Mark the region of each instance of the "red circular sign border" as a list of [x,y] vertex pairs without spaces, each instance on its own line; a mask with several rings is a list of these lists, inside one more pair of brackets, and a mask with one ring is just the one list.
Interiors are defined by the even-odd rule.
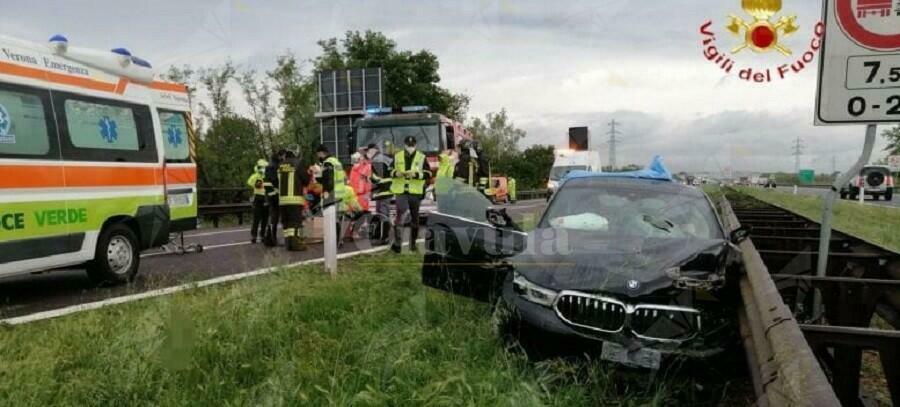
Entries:
[[856,18],[851,4],[852,0],[835,0],[836,6],[836,17],[838,24],[847,36],[852,40],[861,46],[882,51],[891,51],[900,50],[900,34],[886,35],[873,33],[861,25]]

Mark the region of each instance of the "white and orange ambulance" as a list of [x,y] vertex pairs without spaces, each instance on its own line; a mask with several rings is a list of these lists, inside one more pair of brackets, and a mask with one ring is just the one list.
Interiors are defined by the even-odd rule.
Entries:
[[0,277],[58,268],[85,265],[90,277],[99,282],[121,283],[131,280],[138,271],[141,251],[167,243],[169,233],[196,228],[196,169],[193,157],[190,103],[185,85],[154,80],[151,64],[122,49],[102,51],[70,46],[66,38],[56,35],[47,43],[36,43],[0,36]]

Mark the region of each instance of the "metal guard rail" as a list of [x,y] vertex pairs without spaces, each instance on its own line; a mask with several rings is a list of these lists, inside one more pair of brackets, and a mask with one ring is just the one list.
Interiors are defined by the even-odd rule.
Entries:
[[[777,406],[788,405],[820,407],[840,406],[837,396],[812,351],[790,309],[784,302],[777,288],[751,239],[747,239],[739,244],[745,274],[741,277],[740,286],[744,306],[738,313],[751,374],[759,405]],[[723,195],[718,203],[726,230],[736,230],[740,225],[727,199]]]

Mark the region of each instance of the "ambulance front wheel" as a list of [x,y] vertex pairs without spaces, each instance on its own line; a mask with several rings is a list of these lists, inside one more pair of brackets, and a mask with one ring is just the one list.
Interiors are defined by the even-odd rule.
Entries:
[[138,240],[133,230],[123,223],[118,223],[106,227],[100,234],[94,260],[90,262],[87,268],[88,276],[97,283],[116,284],[122,284],[131,281],[138,270],[140,261],[139,246]]

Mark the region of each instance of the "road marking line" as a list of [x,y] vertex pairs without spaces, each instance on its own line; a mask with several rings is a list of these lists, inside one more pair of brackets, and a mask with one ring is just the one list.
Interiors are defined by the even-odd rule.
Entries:
[[[205,287],[271,273],[281,269],[320,263],[324,262],[324,258],[317,258],[284,265],[270,267],[216,278],[148,291],[141,293],[122,296],[99,301],[70,306],[54,310],[39,312],[33,314],[0,320],[0,324],[17,325],[58,317],[80,312],[97,309],[112,305],[116,305],[145,299],[158,297],[191,289]],[[367,254],[371,254],[388,250],[389,245],[375,248],[339,254],[336,258],[341,259]],[[421,239],[417,242],[425,241]]]

